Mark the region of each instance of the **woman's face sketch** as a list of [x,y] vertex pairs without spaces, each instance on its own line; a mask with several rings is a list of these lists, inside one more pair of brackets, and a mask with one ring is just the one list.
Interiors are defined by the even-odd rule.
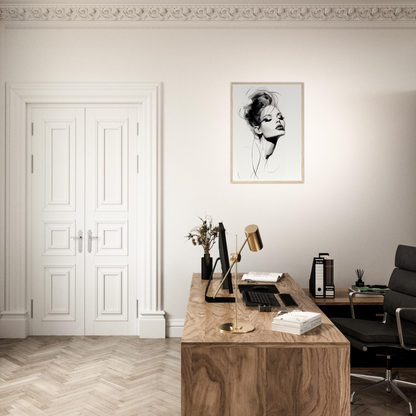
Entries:
[[267,141],[268,138],[284,136],[285,132],[285,123],[284,118],[280,111],[277,107],[271,105],[267,105],[262,111],[260,117],[260,123],[256,130],[256,134],[262,134]]
[[256,149],[257,152],[252,153],[252,166],[255,177],[257,177],[257,173],[262,159],[265,163],[273,155],[278,141],[281,136],[285,135],[286,131],[286,124],[282,115],[278,107],[278,93],[274,92],[270,92],[264,89],[259,89],[254,91],[250,90],[247,93],[247,104],[239,111],[247,123],[254,136],[253,138],[252,149]]

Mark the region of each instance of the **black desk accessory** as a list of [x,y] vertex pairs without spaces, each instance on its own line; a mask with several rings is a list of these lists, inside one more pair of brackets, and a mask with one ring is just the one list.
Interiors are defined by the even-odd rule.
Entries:
[[271,306],[267,305],[258,305],[258,308],[259,312],[271,312]]
[[290,294],[279,294],[279,295],[285,306],[289,307],[290,306],[299,306]]
[[245,291],[251,291],[263,293],[279,293],[279,291],[275,285],[273,284],[239,284],[238,286],[241,293]]
[[254,306],[258,307],[259,305],[274,306],[280,306],[280,304],[276,298],[274,294],[270,293],[244,291],[245,292],[242,292],[244,302],[246,306]]
[[364,275],[364,270],[362,269],[357,269],[355,272],[358,278],[358,280],[356,282],[355,286],[360,287],[366,286],[364,285],[366,284],[362,281],[363,273]]
[[[217,258],[214,265],[212,272],[208,280],[205,293],[205,301],[211,303],[234,303],[235,301],[234,297],[211,297],[207,296],[207,295],[214,272],[217,264],[220,259],[221,258]],[[230,293],[232,293],[232,286],[231,284],[231,289]]]
[[228,297],[211,297],[207,296],[210,284],[218,262],[219,260],[221,263],[222,275],[222,279],[226,278],[225,279],[221,287],[226,290],[231,294],[233,293],[232,278],[231,273],[228,273],[230,267],[226,237],[226,231],[224,227],[222,221],[218,225],[218,238],[219,256],[216,260],[210,277],[208,281],[205,293],[205,298],[206,302],[215,303],[228,303],[235,302],[234,298]]

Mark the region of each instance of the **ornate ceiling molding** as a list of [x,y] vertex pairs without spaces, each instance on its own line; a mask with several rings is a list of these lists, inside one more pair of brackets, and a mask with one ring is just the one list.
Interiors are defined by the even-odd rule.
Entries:
[[126,21],[241,21],[303,21],[364,22],[368,21],[389,22],[416,22],[416,6],[406,5],[402,6],[392,5],[374,6],[352,5],[343,6],[329,5],[261,5],[156,5],[6,5],[0,5],[0,21]]

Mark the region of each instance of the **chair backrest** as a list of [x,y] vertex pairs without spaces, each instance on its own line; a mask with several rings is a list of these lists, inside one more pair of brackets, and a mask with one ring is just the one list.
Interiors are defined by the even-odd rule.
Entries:
[[[390,278],[388,286],[390,290],[386,292],[383,306],[384,310],[387,314],[386,324],[392,325],[396,326],[396,318],[395,313],[397,308],[402,307],[407,307],[416,308],[416,247],[399,245],[396,252],[395,263],[396,268],[394,269]],[[416,311],[404,311],[401,314],[403,330],[416,332]]]

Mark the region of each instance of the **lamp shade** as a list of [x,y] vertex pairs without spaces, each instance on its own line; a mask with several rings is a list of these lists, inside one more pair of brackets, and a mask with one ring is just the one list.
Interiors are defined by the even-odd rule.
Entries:
[[246,236],[248,239],[248,244],[251,251],[260,251],[263,247],[262,239],[261,238],[258,227],[257,225],[250,225],[245,228],[245,232]]

